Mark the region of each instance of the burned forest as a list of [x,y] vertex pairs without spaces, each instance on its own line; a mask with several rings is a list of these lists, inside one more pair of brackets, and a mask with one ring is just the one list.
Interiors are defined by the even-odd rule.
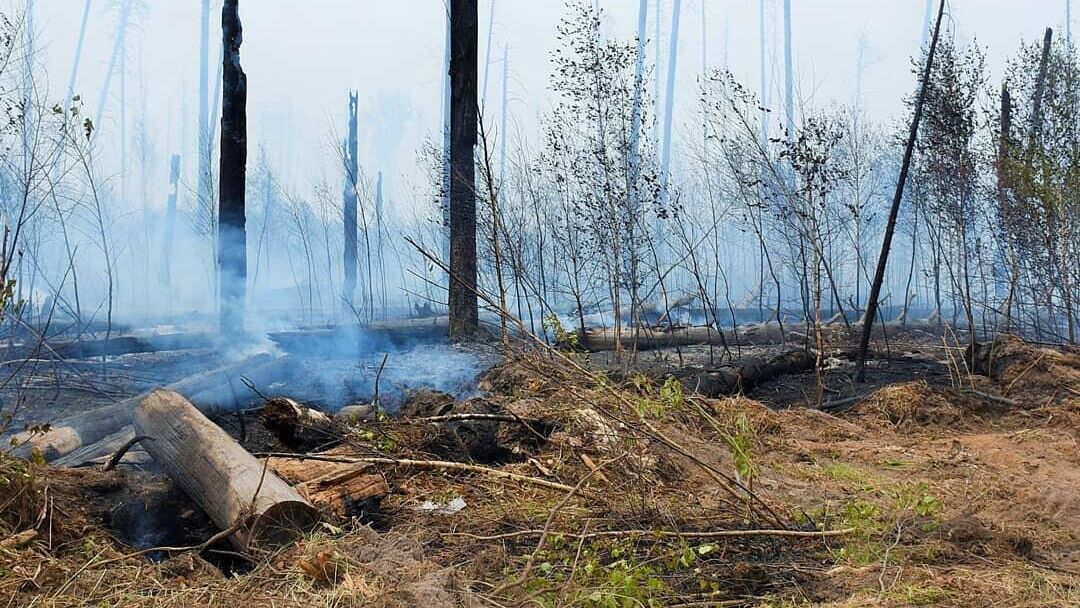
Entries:
[[917,0],[871,3],[848,0],[419,0],[356,2],[274,0],[0,0],[0,373],[0,607],[746,607],[1080,607],[1080,53],[1072,38],[1072,0]]

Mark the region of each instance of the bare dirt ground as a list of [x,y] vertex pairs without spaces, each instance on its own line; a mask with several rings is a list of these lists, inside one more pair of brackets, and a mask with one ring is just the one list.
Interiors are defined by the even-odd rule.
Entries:
[[[193,551],[130,557],[134,536],[144,545],[197,544],[215,531],[182,496],[161,501],[163,480],[139,471],[58,470],[7,460],[0,472],[0,606],[220,606],[244,602],[253,606],[837,606],[1080,606],[1080,354],[1004,339],[965,362],[963,349],[938,338],[914,336],[890,344],[892,359],[876,358],[867,385],[851,382],[851,363],[841,355],[828,362],[826,390],[819,390],[815,372],[777,377],[737,397],[703,399],[668,377],[687,365],[716,365],[687,354],[681,363],[652,352],[653,363],[618,366],[601,358],[562,360],[532,353],[491,370],[479,382],[487,396],[446,407],[510,413],[530,422],[445,427],[399,419],[359,423],[332,454],[453,461],[520,476],[514,480],[488,473],[400,466],[382,468],[392,490],[379,507],[349,521],[334,519],[285,550],[237,557],[226,544],[198,554]],[[170,538],[131,532],[132,521],[150,529],[179,528]],[[477,437],[497,442],[499,450],[477,452]],[[427,415],[425,402],[416,402],[412,415]],[[133,504],[160,516],[142,519]]]

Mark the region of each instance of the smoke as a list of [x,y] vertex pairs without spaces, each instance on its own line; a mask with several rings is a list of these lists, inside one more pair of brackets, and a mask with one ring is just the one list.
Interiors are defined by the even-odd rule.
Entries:
[[395,414],[408,392],[424,389],[446,392],[458,398],[467,398],[477,393],[477,374],[497,362],[497,353],[484,347],[451,344],[439,335],[397,335],[351,327],[317,332],[287,332],[271,335],[277,346],[276,352],[288,353],[290,373],[271,389],[305,401],[331,412],[352,404],[373,402],[376,398],[387,413]]

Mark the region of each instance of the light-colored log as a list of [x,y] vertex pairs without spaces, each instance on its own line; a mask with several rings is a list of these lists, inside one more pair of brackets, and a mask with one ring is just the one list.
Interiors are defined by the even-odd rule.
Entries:
[[134,415],[136,433],[154,439],[144,442],[144,447],[162,467],[172,480],[190,496],[222,530],[237,527],[229,539],[242,551],[254,544],[280,545],[311,529],[318,520],[317,510],[295,490],[204,415],[181,395],[170,391],[155,391],[141,401]]

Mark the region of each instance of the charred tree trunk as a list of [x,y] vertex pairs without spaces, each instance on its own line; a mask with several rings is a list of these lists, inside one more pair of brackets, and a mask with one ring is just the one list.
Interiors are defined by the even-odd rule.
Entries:
[[316,507],[337,517],[359,518],[363,521],[371,518],[378,510],[379,503],[389,492],[389,487],[384,476],[374,471],[372,465],[365,463],[347,464],[305,459],[300,456],[294,459],[284,459],[274,458],[269,461],[269,468],[285,480],[293,484],[296,490]]
[[450,66],[451,96],[451,159],[450,218],[450,269],[449,296],[450,334],[452,338],[463,338],[475,333],[478,327],[476,221],[475,178],[474,152],[477,140],[478,30],[478,13],[477,0],[451,0],[451,59]]
[[242,42],[242,26],[239,14],[239,0],[225,0],[222,11],[223,47],[223,93],[219,199],[218,252],[220,324],[223,333],[233,335],[242,334],[244,330],[244,309],[246,286],[246,231],[245,196],[247,153],[247,80],[240,62],[240,49]]
[[357,267],[358,263],[357,240],[358,172],[358,120],[357,113],[358,95],[350,91],[348,106],[349,113],[348,134],[344,152],[344,158],[346,178],[344,197],[344,274],[343,300],[347,311],[351,309],[357,285]]
[[932,40],[923,72],[914,114],[895,192],[886,226],[882,248],[870,292],[857,355],[857,379],[860,383],[865,380],[865,364],[874,323],[877,316],[880,294],[884,280],[893,237],[902,200],[925,103],[926,94],[945,10],[945,0],[942,0],[939,11]]
[[142,444],[174,482],[192,498],[222,530],[233,530],[229,540],[242,551],[254,544],[280,545],[313,528],[318,519],[318,513],[308,501],[242,447],[223,430],[208,419],[178,393],[158,390],[145,398],[135,412],[135,433],[149,439]]
[[685,388],[707,397],[714,398],[739,393],[750,389],[757,385],[785,375],[804,373],[814,370],[816,363],[816,357],[805,349],[800,349],[779,354],[772,357],[749,357],[743,360],[737,365],[725,366],[713,369],[686,373],[677,376]]
[[1043,109],[1049,60],[1051,50],[1053,34],[1052,28],[1047,28],[1045,32],[1041,57],[1034,95],[1028,146],[1025,159],[1026,164],[1030,167],[1034,154],[1042,133]]
[[259,416],[264,425],[283,445],[292,450],[302,452],[308,452],[326,448],[338,442],[347,434],[347,430],[328,415],[322,412],[308,407],[292,399],[283,397],[274,397],[267,402]]
[[[1011,97],[1007,85],[1003,83],[1001,92],[1000,125],[999,142],[997,165],[997,184],[999,209],[1002,214],[1007,213],[1012,182],[1011,175],[1011,160],[1012,106]],[[1009,271],[1009,286],[1002,308],[1004,331],[1011,331],[1013,323],[1013,303],[1019,279],[1019,260],[1014,241],[1008,238],[1005,245],[1008,257]]]

